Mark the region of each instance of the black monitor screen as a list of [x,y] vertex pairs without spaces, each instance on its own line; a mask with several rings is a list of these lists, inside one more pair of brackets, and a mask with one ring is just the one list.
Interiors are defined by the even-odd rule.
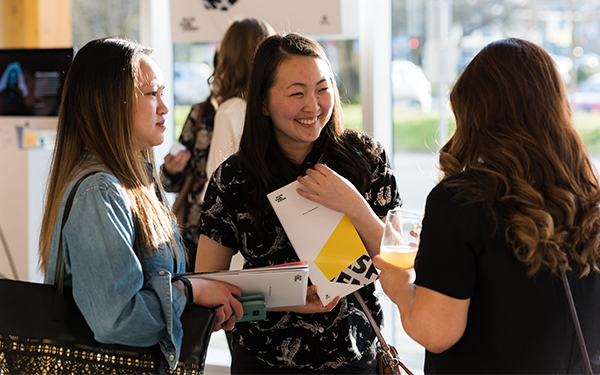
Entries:
[[0,116],[57,116],[64,82],[68,68],[73,57],[73,49],[0,49]]

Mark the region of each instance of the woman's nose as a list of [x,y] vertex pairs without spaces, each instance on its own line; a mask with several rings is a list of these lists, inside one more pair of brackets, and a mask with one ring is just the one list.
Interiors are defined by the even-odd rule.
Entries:
[[169,111],[168,107],[166,105],[163,100],[162,96],[159,96],[158,104],[157,113],[161,115],[167,114]]
[[303,110],[308,113],[313,113],[317,111],[320,108],[319,99],[317,95],[307,95],[306,98],[305,104]]

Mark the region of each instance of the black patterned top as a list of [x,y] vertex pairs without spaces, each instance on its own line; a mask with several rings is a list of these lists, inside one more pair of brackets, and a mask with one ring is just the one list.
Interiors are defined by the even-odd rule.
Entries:
[[[188,169],[194,174],[191,190],[189,210],[181,234],[186,243],[191,258],[190,263],[193,271],[195,254],[199,236],[197,230],[199,222],[202,203],[202,192],[208,180],[206,172],[207,160],[212,138],[215,111],[209,99],[205,102],[193,105],[183,126],[179,140],[192,154],[184,172],[173,175],[169,174],[162,164],[160,174],[165,191],[178,193],[183,185],[184,175]],[[204,106],[199,125],[197,124],[200,107]]]
[[[267,365],[277,368],[292,368],[313,371],[332,370],[358,362],[364,358],[375,358],[375,335],[360,306],[352,294],[342,299],[330,313],[302,314],[290,312],[268,312],[266,320],[236,324],[233,334],[235,343],[245,348],[254,356]],[[236,252],[240,251],[246,260],[244,268],[260,267],[294,262],[299,260],[281,224],[270,206],[268,218],[260,227],[250,216],[245,206],[250,188],[238,165],[238,155],[234,154],[215,171],[207,189],[201,217],[199,232],[224,246],[231,248]],[[364,197],[378,216],[384,218],[388,210],[401,204],[394,174],[386,154],[381,145],[366,135],[362,135],[365,144],[372,143],[379,157],[371,166],[372,175],[370,188],[365,192]],[[370,284],[359,290],[380,326],[383,319],[380,303],[374,295],[374,285]],[[326,163],[321,147],[316,143],[313,150],[306,158],[299,170],[299,176],[316,163]]]

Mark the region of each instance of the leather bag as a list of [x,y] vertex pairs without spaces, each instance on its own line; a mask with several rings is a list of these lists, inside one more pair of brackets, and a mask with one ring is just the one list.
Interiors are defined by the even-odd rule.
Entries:
[[187,305],[181,317],[184,333],[181,354],[176,370],[171,370],[157,344],[146,348],[112,344],[103,344],[94,340],[94,335],[73,299],[71,288],[64,286],[64,256],[62,246],[62,232],[76,191],[79,185],[89,174],[80,179],[73,188],[67,201],[61,227],[61,238],[54,285],[34,283],[5,279],[0,279],[0,351],[0,374],[153,374],[172,373],[188,375],[202,374],[209,342],[216,317],[216,310],[190,304]]
[[359,292],[355,290],[354,295],[364,311],[379,341],[377,348],[378,374],[384,375],[413,375],[412,373],[402,362],[395,347],[387,344],[381,333],[379,328],[370,311]]

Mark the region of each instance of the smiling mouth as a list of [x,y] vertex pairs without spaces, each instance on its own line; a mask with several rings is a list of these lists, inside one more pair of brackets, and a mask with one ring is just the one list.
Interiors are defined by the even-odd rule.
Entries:
[[317,122],[319,118],[319,116],[314,116],[316,117],[305,119],[296,119],[296,121],[304,125],[311,125]]

